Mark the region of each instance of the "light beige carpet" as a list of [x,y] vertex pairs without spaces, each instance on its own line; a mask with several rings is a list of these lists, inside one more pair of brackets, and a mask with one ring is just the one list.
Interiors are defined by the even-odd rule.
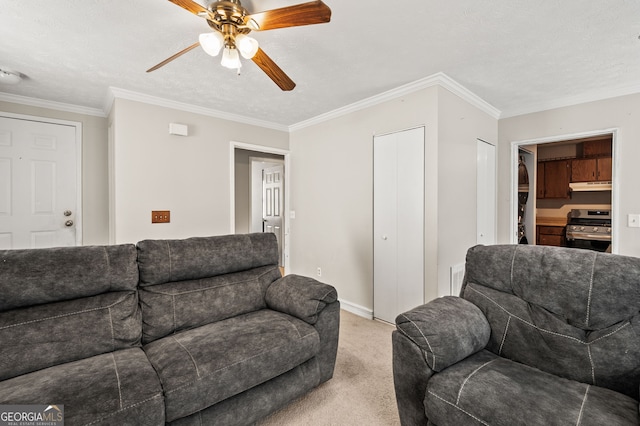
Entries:
[[400,424],[396,405],[393,385],[391,336],[394,326],[382,322],[368,320],[345,311],[341,311],[341,320],[339,344],[334,377],[303,397],[258,423],[261,426],[307,425],[320,426],[339,426],[344,425],[391,426]]

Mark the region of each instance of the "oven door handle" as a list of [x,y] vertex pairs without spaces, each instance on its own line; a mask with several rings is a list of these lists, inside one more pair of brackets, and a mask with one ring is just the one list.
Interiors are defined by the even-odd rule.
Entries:
[[583,240],[604,241],[611,241],[611,236],[609,235],[595,234],[587,234],[573,235],[568,233],[566,237],[571,240],[571,239],[576,240]]

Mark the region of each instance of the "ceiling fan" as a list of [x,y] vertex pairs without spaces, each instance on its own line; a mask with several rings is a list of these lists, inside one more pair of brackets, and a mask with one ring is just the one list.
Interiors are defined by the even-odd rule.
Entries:
[[259,46],[257,41],[248,35],[252,31],[260,31],[330,22],[331,12],[329,7],[319,0],[257,13],[251,14],[242,6],[240,0],[220,0],[212,2],[207,8],[191,0],[168,0],[196,15],[205,19],[213,31],[199,35],[199,41],[168,58],[146,71],[151,72],[167,64],[200,45],[210,56],[216,56],[223,50],[221,65],[231,69],[240,69],[241,65],[239,53],[245,58],[250,59],[259,67],[284,91],[292,90],[296,85],[281,69]]

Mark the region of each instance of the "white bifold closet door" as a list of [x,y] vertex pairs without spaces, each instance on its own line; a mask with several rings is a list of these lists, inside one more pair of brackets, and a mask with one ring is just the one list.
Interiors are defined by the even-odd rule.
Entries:
[[423,127],[374,137],[374,317],[388,322],[393,323],[397,315],[423,303],[424,299],[424,147],[425,131]]

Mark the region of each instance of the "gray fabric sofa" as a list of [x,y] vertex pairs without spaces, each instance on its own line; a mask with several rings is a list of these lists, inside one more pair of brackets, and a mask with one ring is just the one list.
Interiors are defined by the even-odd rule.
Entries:
[[465,277],[460,297],[441,297],[398,316],[393,334],[393,371],[397,403],[402,425],[640,425],[638,401],[640,380],[640,259],[584,250],[537,246],[503,245],[473,247],[467,253]]
[[170,240],[148,240],[126,245],[0,251],[0,404],[64,404],[65,425],[140,425],[217,425],[250,424],[274,411],[332,377],[337,349],[339,321],[339,304],[334,287],[297,275],[279,275],[277,242],[273,234],[252,234]]

